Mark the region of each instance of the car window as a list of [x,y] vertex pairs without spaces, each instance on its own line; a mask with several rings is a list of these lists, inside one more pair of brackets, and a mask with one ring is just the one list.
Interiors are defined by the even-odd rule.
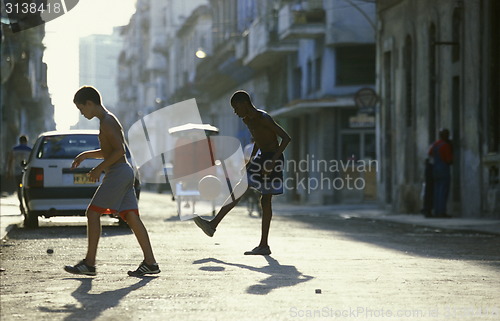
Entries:
[[72,159],[82,152],[90,150],[94,150],[100,148],[98,137],[97,135],[79,134],[73,135],[61,135],[44,137],[37,152],[37,158],[42,159]]

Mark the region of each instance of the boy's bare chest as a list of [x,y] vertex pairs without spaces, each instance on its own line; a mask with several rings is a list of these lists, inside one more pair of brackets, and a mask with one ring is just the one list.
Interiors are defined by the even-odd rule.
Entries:
[[246,124],[249,130],[252,134],[253,135],[258,135],[266,132],[267,130],[266,128],[261,121],[257,119],[258,120],[251,120],[245,121]]
[[262,148],[266,145],[271,144],[276,140],[276,136],[262,121],[256,120],[252,120],[246,123],[248,128],[257,145]]
[[109,142],[105,135],[102,133],[100,133],[98,137],[99,137],[100,149],[104,152],[106,152],[109,148]]

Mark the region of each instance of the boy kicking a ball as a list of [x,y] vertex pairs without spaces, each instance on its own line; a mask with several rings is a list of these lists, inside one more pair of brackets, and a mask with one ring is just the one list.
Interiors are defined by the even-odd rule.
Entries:
[[102,214],[118,214],[130,226],[136,237],[143,252],[144,260],[135,271],[128,271],[129,276],[142,276],[146,274],[158,274],[160,270],[154,256],[147,231],[139,216],[138,206],[134,188],[134,171],[127,161],[123,130],[117,118],[102,105],[99,92],[94,87],[81,87],[74,96],[74,102],[82,115],[89,120],[96,117],[100,120],[99,137],[100,149],[83,152],[75,157],[71,167],[76,169],[86,158],[102,158],[102,162],[87,174],[90,180],[94,182],[99,181],[102,172],[105,173],[103,180],[94,195],[86,211],[87,221],[87,227],[88,247],[85,259],[73,266],[65,266],[65,271],[75,274],[96,275],[95,265],[97,248],[101,232],[100,218]]
[[[283,169],[284,163],[283,152],[291,140],[290,136],[266,112],[258,109],[254,106],[248,93],[244,91],[237,91],[232,96],[230,102],[235,114],[242,119],[248,128],[255,142],[250,159],[246,165],[248,186],[261,191],[262,223],[261,239],[259,245],[252,250],[244,253],[246,255],[270,255],[271,251],[268,242],[268,238],[272,214],[272,195],[283,194]],[[212,221],[208,221],[198,216],[194,218],[195,223],[211,238],[214,234],[217,227],[224,217],[237,205],[241,198],[235,198],[234,191]],[[234,190],[241,189],[241,182],[235,186]]]

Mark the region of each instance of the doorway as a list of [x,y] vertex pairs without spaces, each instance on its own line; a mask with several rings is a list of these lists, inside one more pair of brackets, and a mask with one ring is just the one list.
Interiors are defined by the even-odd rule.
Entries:
[[[376,179],[378,167],[376,159],[376,137],[373,129],[352,129],[348,130],[343,130],[340,135],[340,160],[343,168],[340,174],[346,184],[341,191],[341,198],[343,202],[357,201],[372,201],[376,200],[377,193],[376,184]],[[347,182],[351,182],[350,188],[348,188]]]

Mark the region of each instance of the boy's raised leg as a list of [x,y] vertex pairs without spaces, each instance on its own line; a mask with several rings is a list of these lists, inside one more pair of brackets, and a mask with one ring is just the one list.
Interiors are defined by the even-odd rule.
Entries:
[[[211,221],[207,221],[199,217],[195,217],[195,222],[207,235],[212,236],[216,229],[219,224],[226,215],[238,204],[242,197],[244,193],[243,189],[244,187],[240,181],[234,188],[232,194],[228,197],[219,211],[215,217]],[[235,194],[241,196],[232,200]],[[207,226],[210,231],[206,232]]]

